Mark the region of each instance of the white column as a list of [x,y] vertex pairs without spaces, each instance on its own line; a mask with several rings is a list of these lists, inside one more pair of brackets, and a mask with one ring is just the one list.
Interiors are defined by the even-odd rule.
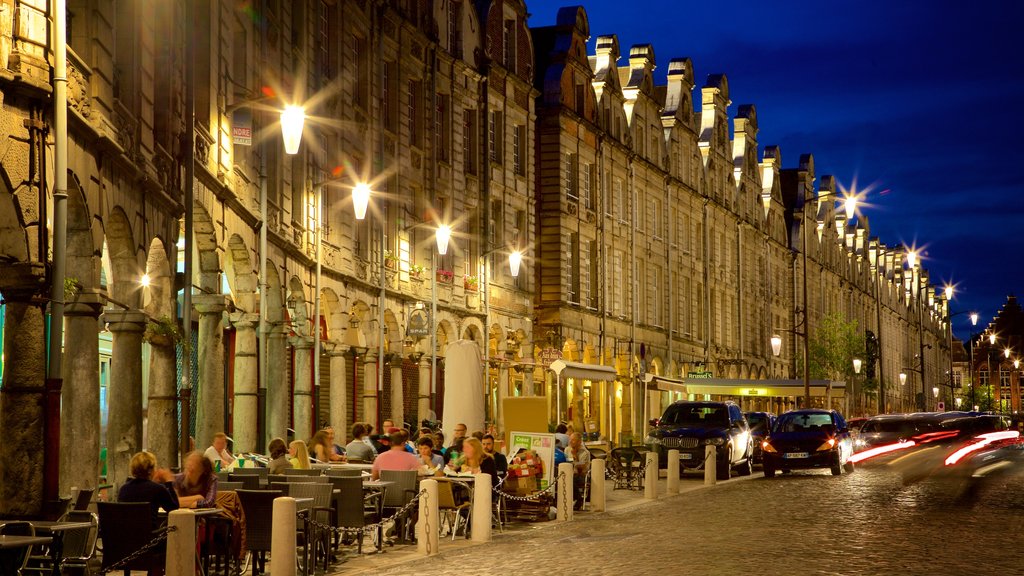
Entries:
[[172,510],[168,515],[168,527],[172,529],[168,534],[167,541],[165,564],[165,576],[196,576],[196,520],[195,513],[189,509]]
[[[271,573],[275,576],[296,576],[296,502],[294,498],[288,497],[279,497],[274,499],[272,514]],[[194,558],[194,552],[189,555],[189,559]]]
[[380,423],[377,419],[377,398],[376,353],[370,350],[364,357],[364,387],[363,394],[364,420],[369,423],[373,424],[375,430],[379,430]]
[[668,451],[667,462],[667,493],[670,495],[679,494],[680,473],[679,468],[680,453],[678,449],[672,449]]
[[591,510],[595,512],[600,512],[606,510],[606,463],[604,459],[598,458],[591,459],[591,468],[590,473],[591,477],[590,496],[590,502]]
[[431,362],[429,356],[423,356],[419,362],[419,385],[417,409],[419,421],[431,419],[430,408],[431,392],[430,388],[431,368]]
[[391,373],[391,417],[398,427],[402,427],[404,422],[404,388],[402,376],[402,361],[400,358],[393,361],[393,363],[390,367]]
[[566,521],[571,521],[573,518],[574,507],[573,496],[573,463],[563,463],[558,465],[557,472],[556,501],[557,521],[561,522]]
[[644,491],[644,499],[653,499],[657,498],[657,486],[659,478],[658,456],[654,451],[645,453]]
[[297,336],[292,338],[292,342],[294,349],[294,368],[293,372],[294,388],[292,401],[293,411],[293,425],[297,439],[307,439],[313,434],[312,395],[312,338],[304,336]]
[[194,306],[199,315],[198,358],[199,377],[198,382],[199,394],[195,427],[196,447],[201,450],[210,445],[214,434],[225,430],[225,402],[223,326],[223,313],[226,307],[225,295],[219,294],[200,294],[193,297]]
[[338,344],[330,354],[330,422],[334,428],[337,438],[347,438],[348,430],[347,409],[347,364],[346,357],[349,347]]
[[705,485],[715,485],[717,481],[717,451],[715,446],[711,445],[706,445],[705,468]]
[[258,368],[256,326],[259,320],[258,315],[247,313],[236,313],[231,315],[232,323],[236,330],[235,345],[234,380],[234,398],[231,434],[234,440],[233,448],[235,452],[250,452],[256,450],[257,438],[258,407],[257,382]]

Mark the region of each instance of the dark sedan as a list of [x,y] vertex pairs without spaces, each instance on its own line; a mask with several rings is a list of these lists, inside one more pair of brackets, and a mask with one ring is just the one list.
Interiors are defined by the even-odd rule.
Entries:
[[761,443],[765,440],[776,421],[776,415],[768,412],[748,412],[744,414],[749,425],[754,447],[753,458],[754,464],[760,464],[762,460],[761,447]]
[[762,442],[762,458],[764,474],[767,478],[773,477],[778,470],[787,471],[798,469],[827,468],[835,475],[840,475],[844,469],[848,472],[853,472],[853,463],[848,461],[853,452],[853,443],[846,423],[841,415],[833,410],[808,409],[788,412],[779,417],[768,438]]

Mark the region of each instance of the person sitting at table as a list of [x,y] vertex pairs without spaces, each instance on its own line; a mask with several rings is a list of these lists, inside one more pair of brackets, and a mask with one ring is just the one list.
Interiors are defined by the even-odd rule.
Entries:
[[328,421],[323,421],[320,429],[327,432],[328,438],[331,443],[331,447],[334,453],[339,456],[345,456],[345,448],[335,442],[335,433],[332,425]]
[[433,452],[433,440],[428,436],[421,436],[417,442],[418,456],[421,463],[420,475],[427,476],[440,475],[444,465],[443,457]]
[[507,474],[508,468],[508,463],[505,455],[495,450],[495,439],[493,435],[489,433],[483,436],[481,443],[485,452],[493,458],[495,462],[496,469],[499,475],[504,476]]
[[174,476],[174,488],[178,496],[179,503],[182,508],[201,508],[214,507],[216,503],[218,478],[214,472],[212,463],[203,455],[197,452],[192,452],[185,457],[184,471]]
[[568,439],[567,435],[564,441],[556,433],[554,455],[554,464],[556,471],[559,464],[567,462],[568,460],[564,450],[567,447]]
[[335,454],[333,450],[333,443],[327,431],[323,430],[318,430],[310,440],[308,444],[308,449],[313,457],[320,462],[329,462],[333,461],[344,462],[344,457]]
[[300,440],[293,440],[289,446],[289,453],[290,457],[289,461],[291,468],[308,470],[311,469],[311,465],[306,445],[304,441]]
[[289,459],[289,452],[288,447],[282,438],[274,438],[270,443],[268,447],[269,455],[271,460],[268,465],[269,469],[269,474],[283,474],[285,470],[291,466]]
[[434,452],[444,458],[445,449],[444,446],[444,437],[443,433],[439,430],[432,432],[431,436],[433,441],[434,447]]
[[227,436],[223,432],[219,432],[213,435],[212,445],[205,450],[204,456],[209,459],[214,468],[218,470],[226,470],[235,462],[235,458],[227,448]]
[[568,450],[566,452],[567,459],[573,464],[573,480],[574,502],[574,509],[581,510],[584,502],[584,489],[590,467],[591,455],[589,451],[583,444],[581,434],[577,432],[573,432],[570,436],[570,442]]
[[372,462],[376,455],[372,447],[364,441],[366,434],[366,424],[359,422],[352,424],[351,433],[352,439],[345,448],[348,460],[361,460],[365,462]]
[[180,505],[178,497],[173,487],[174,476],[169,470],[157,467],[156,456],[149,452],[141,451],[133,456],[129,463],[131,477],[120,487],[117,500],[121,502],[142,502],[149,503],[153,514],[154,526],[159,524],[159,509],[169,512],[178,509]]
[[418,471],[421,464],[419,458],[405,451],[404,446],[405,434],[402,430],[392,434],[389,439],[391,447],[388,451],[378,455],[374,460],[372,468],[371,476],[374,481],[379,479],[381,470],[390,470],[403,471],[407,470]]
[[444,457],[446,465],[453,464],[457,466],[461,464],[465,438],[457,438],[445,451]]
[[498,476],[494,459],[490,455],[486,453],[481,442],[473,437],[464,440],[462,445],[464,453],[461,463],[453,467],[450,463],[445,473],[464,475],[485,473],[491,476],[492,485],[497,485]]

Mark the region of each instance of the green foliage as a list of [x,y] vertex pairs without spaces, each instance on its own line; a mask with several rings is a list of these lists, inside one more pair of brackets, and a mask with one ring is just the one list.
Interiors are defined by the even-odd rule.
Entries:
[[854,376],[853,359],[857,357],[865,359],[865,338],[856,321],[846,321],[842,315],[834,313],[824,317],[812,332],[809,344],[810,372],[813,379],[849,380]]
[[150,319],[147,323],[144,339],[148,342],[163,340],[168,340],[175,342],[179,340],[181,336],[176,322],[171,318],[165,315],[157,319]]
[[80,293],[83,287],[82,283],[76,277],[65,277],[64,282],[64,293],[65,299],[72,299]]

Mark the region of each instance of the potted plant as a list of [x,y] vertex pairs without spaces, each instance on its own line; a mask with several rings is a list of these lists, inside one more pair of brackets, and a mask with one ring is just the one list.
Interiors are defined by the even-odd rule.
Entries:
[[147,324],[144,336],[144,340],[154,345],[169,346],[180,339],[180,333],[176,322],[168,316],[165,315],[157,319],[150,319]]
[[425,271],[425,267],[420,264],[410,264],[410,273],[411,277],[418,279],[422,278],[423,274]]
[[394,270],[398,268],[399,257],[395,253],[390,250],[385,250],[384,256],[385,262],[385,267],[389,269]]
[[448,270],[439,269],[436,274],[437,278],[437,282],[443,284],[452,284],[454,275],[452,271]]
[[474,275],[464,275],[464,288],[469,291],[478,291],[479,287],[479,278]]

